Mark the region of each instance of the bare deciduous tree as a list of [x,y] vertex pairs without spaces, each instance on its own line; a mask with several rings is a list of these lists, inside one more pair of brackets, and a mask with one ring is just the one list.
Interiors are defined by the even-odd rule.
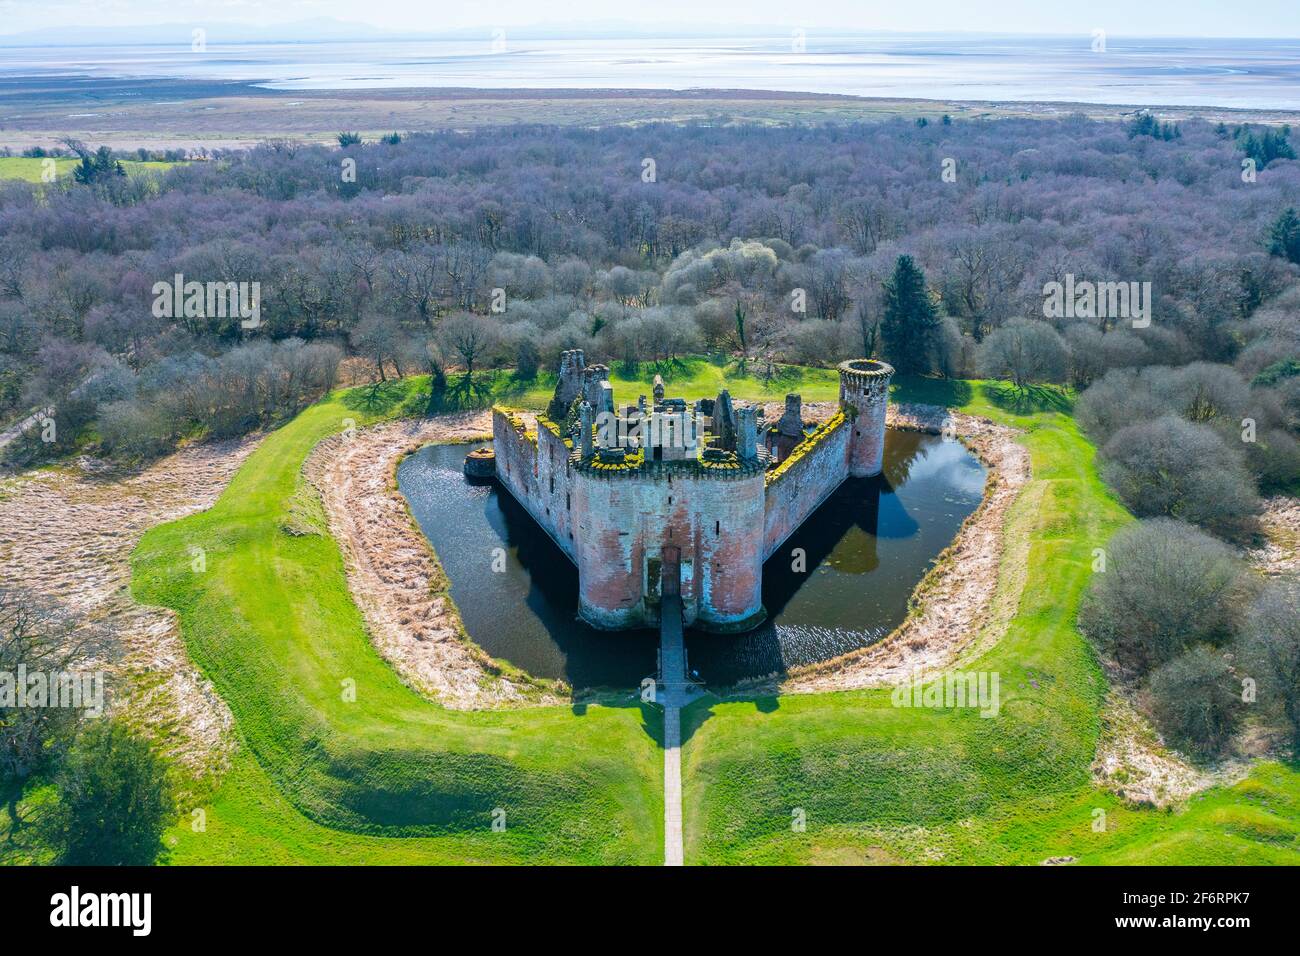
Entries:
[[[64,706],[20,706],[18,680],[20,672],[26,675],[75,674],[100,662],[113,646],[112,635],[103,628],[80,621],[44,597],[14,588],[0,588],[0,684],[5,690],[0,696],[0,780],[21,781],[52,764],[73,741],[83,713],[78,709]],[[23,825],[18,806],[21,787],[11,791],[9,814],[15,828]]]

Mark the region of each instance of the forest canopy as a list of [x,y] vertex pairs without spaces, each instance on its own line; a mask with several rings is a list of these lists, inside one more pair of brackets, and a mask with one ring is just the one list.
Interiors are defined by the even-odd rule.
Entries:
[[[228,434],[278,422],[329,387],[344,355],[359,355],[379,374],[513,367],[526,376],[551,366],[562,349],[583,347],[596,359],[633,364],[708,351],[771,369],[776,363],[829,364],[851,356],[879,355],[916,374],[1007,377],[1020,389],[1047,381],[1085,387],[1118,370],[1206,362],[1226,366],[1245,391],[1244,405],[1278,452],[1251,458],[1256,474],[1284,480],[1300,410],[1300,267],[1296,260],[1300,173],[1284,129],[1105,122],[1068,118],[760,128],[746,125],[663,124],[595,129],[521,127],[393,136],[371,143],[344,132],[337,148],[280,141],[179,166],[157,176],[69,176],[51,185],[0,185],[0,422],[49,408],[57,426],[53,447],[14,442],[5,453],[18,463],[96,440],[104,452],[136,457],[159,452],[184,434]],[[155,309],[155,286],[175,281],[256,289],[257,322],[233,308]],[[1052,285],[1145,297],[1141,321],[1095,309],[1045,315],[1045,290]],[[96,151],[94,161],[111,171],[115,157]]]

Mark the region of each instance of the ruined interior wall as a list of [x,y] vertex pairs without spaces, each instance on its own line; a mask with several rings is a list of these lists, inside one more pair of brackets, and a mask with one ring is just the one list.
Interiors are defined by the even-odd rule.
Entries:
[[766,487],[763,559],[767,559],[848,476],[848,457],[852,423],[846,419],[835,426],[798,460],[793,462]]

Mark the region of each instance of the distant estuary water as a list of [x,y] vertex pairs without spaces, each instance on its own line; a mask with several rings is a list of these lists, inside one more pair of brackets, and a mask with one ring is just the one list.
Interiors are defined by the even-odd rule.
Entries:
[[[912,589],[981,499],[986,470],[960,443],[937,436],[889,430],[882,477],[846,481],[764,566],[763,596],[769,619],[751,633],[733,636],[687,632],[688,666],[710,685],[725,685],[833,657],[877,641],[903,620]],[[577,569],[512,497],[494,485],[470,485],[461,474],[464,455],[480,444],[432,445],[406,458],[398,470],[398,484],[451,580],[451,590],[470,637],[488,652],[538,676],[564,679],[574,687],[633,687],[654,670],[658,631],[601,632],[577,619]],[[492,571],[494,550],[505,550],[505,573]],[[803,549],[806,570],[795,569],[794,549]]]
[[178,28],[172,42],[26,46],[0,38],[0,91],[12,76],[51,94],[79,77],[108,82],[128,78],[183,81],[190,84],[247,83],[278,91],[467,88],[504,89],[732,89],[938,99],[1300,109],[1300,41],[1279,39],[1149,38],[1098,35],[1086,28],[1073,35],[1028,36],[913,34],[842,35],[812,30],[771,37],[621,38],[532,38],[507,31],[455,39],[378,39],[359,41],[238,42],[215,24],[207,32],[203,51],[193,51],[190,30]]

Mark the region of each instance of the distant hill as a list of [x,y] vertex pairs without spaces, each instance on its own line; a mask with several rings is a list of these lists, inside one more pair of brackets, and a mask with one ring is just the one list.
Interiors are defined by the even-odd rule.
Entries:
[[[70,45],[121,46],[189,43],[192,29],[205,28],[209,42],[254,42],[277,43],[373,40],[467,39],[491,37],[492,24],[452,30],[391,30],[364,23],[320,17],[265,26],[243,23],[175,23],[133,26],[92,27],[71,25],[55,26],[9,34],[0,34],[0,47],[57,46]],[[782,37],[790,35],[790,27],[716,24],[640,24],[616,20],[605,20],[508,27],[507,34],[516,39],[600,38]]]
[[153,45],[183,42],[189,44],[192,30],[201,27],[206,30],[209,42],[316,42],[330,40],[360,40],[377,39],[397,35],[370,25],[322,17],[282,24],[265,26],[239,23],[174,23],[139,26],[91,27],[71,25],[56,26],[0,36],[0,46],[121,45]]

